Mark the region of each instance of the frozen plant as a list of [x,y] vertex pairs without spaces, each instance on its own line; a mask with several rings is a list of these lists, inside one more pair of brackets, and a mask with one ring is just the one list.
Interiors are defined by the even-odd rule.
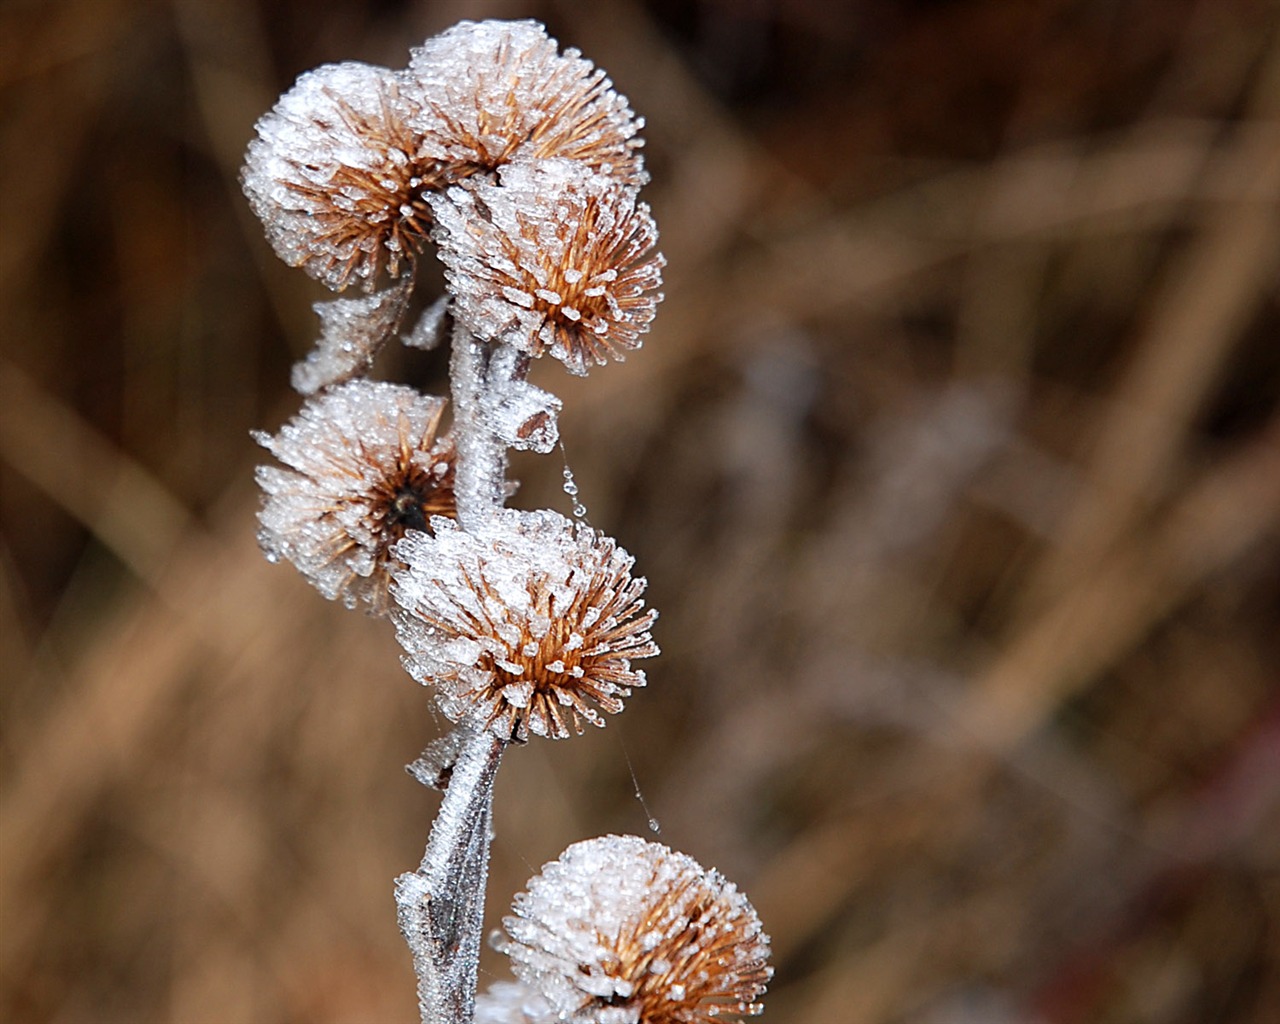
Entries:
[[[356,284],[364,294],[316,304],[321,329],[314,351],[292,371],[304,407],[276,434],[254,435],[283,465],[259,467],[261,545],[270,561],[289,560],[325,597],[392,618],[409,675],[427,687],[456,730],[432,743],[409,771],[444,795],[419,868],[396,879],[398,921],[414,958],[422,1024],[696,1024],[755,1015],[768,977],[768,942],[750,905],[733,886],[683,855],[633,837],[607,837],[572,846],[518,897],[502,944],[520,980],[493,987],[476,1005],[476,985],[496,773],[506,748],[535,736],[561,739],[604,724],[647,679],[631,662],[658,654],[634,561],[620,545],[579,518],[509,508],[508,451],[550,452],[558,442],[560,399],[526,380],[533,360],[548,354],[577,376],[639,348],[662,297],[656,226],[638,191],[645,182],[638,119],[604,74],[572,49],[562,51],[537,22],[463,22],[414,50],[403,70],[347,62],[307,72],[259,122],[243,168],[243,187],[277,255],[339,293]],[[450,402],[403,384],[368,380],[380,349],[393,339],[428,350],[450,335]],[[408,330],[403,321],[414,304],[418,261],[431,242],[443,264],[446,290]]]
[[[610,835],[574,844],[529,882],[527,891],[516,896],[512,915],[504,919],[506,936],[497,942],[530,994],[521,1002],[536,1019],[544,1002],[555,1014],[548,1019],[581,1024],[704,1024],[761,1011],[758,1001],[772,973],[768,965],[769,943],[754,910],[743,894],[714,870],[706,870],[688,856],[634,836]],[[509,998],[509,990],[500,989],[497,998]]]
[[504,740],[524,741],[530,733],[559,739],[583,731],[583,722],[604,726],[597,708],[615,714],[634,688],[645,686],[644,672],[632,669],[629,661],[659,653],[648,631],[657,615],[639,599],[646,582],[629,574],[634,560],[611,539],[552,512],[520,513],[503,509],[481,533],[465,532],[444,518],[432,523],[434,536],[416,532],[407,535],[395,550],[406,566],[393,583],[397,636],[407,653],[403,663],[415,680],[437,687],[439,707],[450,720],[478,722]]
[[350,608],[362,603],[376,613],[387,610],[391,571],[398,563],[392,549],[408,533],[429,530],[432,517],[455,515],[453,441],[437,436],[445,401],[396,384],[358,380],[329,389],[306,403],[300,413],[275,436],[258,433],[255,438],[289,468],[259,466],[256,479],[264,494],[258,540],[270,560],[288,559],[326,598],[342,600]]
[[476,335],[487,340],[503,340],[533,357],[549,353],[577,375],[639,346],[656,310],[663,258],[654,251],[658,235],[648,207],[630,190],[574,161],[559,159],[532,165],[512,164],[499,171],[498,184],[477,183],[451,189],[433,200],[441,257],[455,302],[455,314]]
[[249,146],[243,177],[245,191],[277,254],[289,265],[300,266],[331,289],[340,290],[357,278],[368,291],[382,270],[394,279],[406,270],[425,238],[431,220],[423,189],[439,186],[462,171],[439,159],[429,137],[411,130],[407,123],[416,105],[414,91],[405,77],[384,68],[351,62],[324,66],[301,76],[295,85],[257,125],[257,138]]

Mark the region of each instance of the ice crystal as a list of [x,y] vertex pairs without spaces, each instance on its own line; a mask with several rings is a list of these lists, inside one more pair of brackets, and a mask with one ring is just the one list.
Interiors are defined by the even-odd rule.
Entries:
[[476,998],[474,1024],[557,1024],[558,1016],[545,999],[520,982],[496,982]]
[[355,62],[326,65],[304,74],[257,125],[242,174],[244,190],[278,256],[338,291],[357,279],[368,292],[383,269],[394,279],[411,265],[426,236],[432,215],[426,197],[454,181],[491,173],[508,162],[567,158],[636,188],[647,180],[639,153],[641,122],[605,75],[571,48],[562,53],[537,22],[463,22],[412,51],[410,68],[401,71]]
[[420,1015],[423,1024],[465,1024],[473,1019],[482,919],[492,825],[493,784],[506,743],[489,733],[460,728],[446,746],[454,746],[452,754],[437,748],[432,757],[443,753],[449,766],[444,797],[419,868],[396,879],[395,897],[400,928],[412,954],[417,975]]
[[440,150],[423,132],[422,115],[412,83],[401,74],[379,66],[350,62],[323,66],[304,74],[256,126],[257,138],[250,143],[242,176],[244,190],[275,251],[288,264],[301,267],[335,291],[345,288],[354,277],[371,291],[381,270],[396,278],[411,261],[425,238],[431,215],[423,193],[471,172],[438,158]]
[[559,441],[557,418],[562,406],[561,399],[524,381],[510,381],[502,389],[495,389],[491,395],[487,423],[494,434],[507,445],[518,450],[529,450],[544,454],[549,453]]
[[603,364],[639,347],[660,302],[662,255],[654,251],[658,234],[647,205],[637,199],[636,192],[569,160],[551,160],[532,165],[515,164],[502,168],[499,185],[474,181],[431,198],[437,224],[435,233],[457,316],[482,339],[507,341],[532,356],[550,353],[576,375],[585,375],[592,363]]
[[288,467],[260,466],[256,478],[265,495],[259,515],[259,542],[270,560],[288,559],[329,599],[341,598],[349,608],[362,603],[375,613],[386,610],[390,570],[396,563],[391,549],[409,530],[426,530],[443,515],[454,515],[454,453],[451,441],[436,436],[446,400],[422,395],[410,388],[381,382],[354,381],[338,386],[307,402],[299,414],[276,435],[256,434],[257,439]]
[[577,160],[620,181],[639,186],[647,179],[642,169],[638,131],[643,125],[603,72],[571,48],[558,54],[557,44],[536,21],[464,21],[412,51],[409,72],[421,95],[420,132],[432,135],[443,147],[443,157],[455,165],[470,165],[480,171],[492,171],[511,161],[561,157]]
[[449,296],[445,293],[424,309],[409,332],[401,336],[401,342],[407,347],[428,351],[437,347],[445,335],[445,324],[448,312]]
[[442,792],[446,791],[467,737],[467,730],[460,728],[452,730],[430,743],[415,761],[406,766],[407,772],[418,781],[429,788]]
[[412,280],[407,279],[384,290],[365,297],[350,299],[343,298],[314,304],[313,309],[321,319],[321,336],[316,346],[304,361],[294,364],[290,382],[300,394],[311,395],[322,389],[367,373],[381,347],[397,329],[406,311]]
[[644,579],[630,575],[634,560],[611,539],[549,511],[530,513],[502,510],[483,533],[467,533],[445,520],[433,521],[434,535],[410,534],[395,549],[406,566],[395,574],[391,589],[399,608],[393,614],[406,668],[418,682],[436,685],[440,710],[453,721],[469,720],[505,739],[525,740],[530,733],[555,738],[582,732],[584,723],[604,725],[599,710],[616,714],[633,688],[645,685],[644,672],[631,668],[631,660],[659,653],[649,631],[657,613],[643,608]]
[[529,882],[527,891],[516,896],[512,915],[503,920],[507,936],[496,945],[510,956],[517,977],[551,1003],[560,1020],[577,1024],[707,1024],[761,1013],[759,1001],[772,972],[767,963],[770,942],[747,898],[715,870],[704,870],[692,858],[638,837],[612,835],[574,844]]

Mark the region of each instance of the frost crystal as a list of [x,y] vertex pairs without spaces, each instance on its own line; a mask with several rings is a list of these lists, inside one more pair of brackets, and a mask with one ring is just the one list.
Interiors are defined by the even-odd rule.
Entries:
[[407,347],[428,351],[437,347],[445,335],[445,322],[448,312],[449,296],[445,293],[423,310],[415,324],[409,332],[401,336],[401,342]]
[[465,729],[455,729],[438,738],[426,747],[418,759],[406,766],[408,773],[424,785],[432,789],[442,792],[446,791],[466,741],[467,733]]
[[498,982],[491,985],[486,992],[476,997],[474,1024],[557,1024],[558,1016],[545,999],[521,983]]
[[378,66],[349,62],[323,66],[305,74],[256,125],[257,138],[250,143],[242,178],[244,190],[276,253],[288,264],[301,267],[333,290],[341,290],[357,277],[369,291],[383,268],[394,278],[410,263],[425,237],[431,215],[422,194],[468,173],[436,158],[439,149],[421,135],[421,112],[403,75]]
[[411,388],[379,382],[355,381],[338,386],[307,402],[299,414],[275,436],[256,434],[257,440],[289,468],[259,467],[256,478],[265,495],[259,515],[259,542],[270,560],[288,559],[328,598],[341,598],[349,608],[363,602],[373,613],[387,610],[389,573],[395,562],[391,547],[410,530],[428,530],[433,516],[454,515],[454,452],[450,440],[436,438],[445,399],[422,396]]
[[407,308],[412,279],[407,277],[403,282],[367,297],[351,299],[338,299],[312,305],[321,320],[321,337],[307,358],[293,367],[291,381],[295,390],[304,395],[311,395],[324,388],[367,373],[380,348],[397,329]]
[[592,363],[601,364],[639,347],[660,302],[662,255],[654,251],[658,234],[648,207],[629,189],[570,160],[551,160],[532,165],[512,164],[500,170],[500,185],[474,181],[431,198],[437,224],[435,233],[450,289],[455,296],[454,314],[482,339],[507,341],[532,356],[550,353],[576,375],[585,375]]
[[422,98],[420,131],[438,138],[447,160],[489,172],[511,161],[563,157],[572,159],[636,187],[648,180],[642,169],[637,133],[643,125],[603,73],[572,48],[559,55],[556,41],[547,37],[542,26],[534,21],[463,22],[412,51],[409,72]]
[[647,581],[630,575],[634,560],[611,539],[551,512],[523,513],[504,509],[483,534],[466,533],[447,520],[433,520],[434,536],[408,534],[395,551],[406,567],[395,573],[391,591],[399,607],[393,614],[406,668],[417,681],[437,686],[440,709],[451,721],[471,720],[504,739],[525,740],[530,733],[561,739],[583,729],[583,722],[604,725],[598,709],[616,714],[633,688],[645,685],[644,672],[631,669],[631,659],[658,654],[649,632],[657,612],[644,610],[641,597]]
[[257,124],[242,173],[243,188],[279,257],[339,291],[356,279],[370,292],[382,270],[394,279],[411,265],[431,225],[430,195],[475,174],[487,177],[507,163],[563,158],[637,189],[647,180],[639,153],[641,122],[605,75],[571,48],[562,53],[535,21],[463,23],[412,50],[410,68],[401,71],[355,62],[326,65],[304,74]]
[[688,856],[633,836],[607,836],[574,844],[529,882],[528,890],[514,898],[513,915],[503,919],[507,937],[496,945],[511,958],[516,977],[549,1001],[561,1020],[573,1024],[707,1024],[761,1013],[759,1001],[773,970],[768,966],[769,942],[748,899],[715,870],[705,870]]
[[524,381],[509,381],[501,389],[495,388],[489,397],[490,407],[487,413],[487,422],[494,435],[512,448],[547,454],[553,449],[559,438],[557,419],[563,403],[557,397]]

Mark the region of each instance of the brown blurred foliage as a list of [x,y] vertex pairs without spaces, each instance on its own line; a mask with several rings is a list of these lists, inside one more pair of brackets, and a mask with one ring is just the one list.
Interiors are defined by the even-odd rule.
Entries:
[[[328,604],[254,545],[251,427],[274,428],[296,409],[286,370],[312,343],[318,287],[274,259],[238,190],[237,170],[254,122],[303,69],[344,58],[403,66],[408,47],[463,17],[535,16],[606,69],[648,121],[649,198],[663,233],[669,294],[644,350],[580,383],[548,365],[539,381],[565,397],[563,436],[593,522],[635,553],[661,617],[650,686],[599,734],[512,750],[499,777],[490,921],[538,866],[581,837],[647,828],[631,769],[667,843],[720,868],[751,895],[775,941],[777,974],[764,1018],[777,1024],[1280,1021],[1280,96],[1280,7],[1267,0],[698,0],[611,2],[14,0],[0,12],[0,314],[0,665],[0,1018],[9,1023],[411,1021],[415,985],[390,898],[392,878],[418,862],[436,801],[401,770],[444,725],[401,668],[388,626]],[[520,460],[518,505],[567,508],[557,458]],[[442,360],[415,353],[385,371],[440,391]]]

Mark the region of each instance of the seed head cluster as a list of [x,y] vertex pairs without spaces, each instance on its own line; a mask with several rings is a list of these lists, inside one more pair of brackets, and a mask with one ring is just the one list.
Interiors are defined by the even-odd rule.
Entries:
[[[397,883],[397,907],[417,972],[423,1021],[472,1019],[494,775],[504,746],[537,736],[562,739],[603,724],[647,678],[632,662],[658,654],[634,559],[611,538],[554,512],[505,509],[508,449],[548,453],[558,443],[561,400],[528,379],[533,359],[548,355],[579,377],[640,347],[663,295],[657,228],[638,191],[645,183],[638,118],[602,71],[530,21],[463,22],[411,51],[403,70],[346,62],[306,72],[259,122],[242,171],[242,185],[277,254],[336,292],[357,285],[364,294],[316,304],[321,337],[291,377],[305,404],[276,434],[253,435],[280,463],[258,468],[260,544],[270,561],[289,560],[325,597],[391,617],[409,675],[431,688],[438,708],[461,727],[432,745],[413,771],[445,796],[421,867]],[[498,948],[509,956],[518,981],[496,985],[474,1003],[476,1024],[711,1024],[755,1016],[769,978],[769,942],[749,901],[724,877],[665,847],[631,836],[609,836],[572,845],[517,896]],[[451,324],[452,426],[440,429],[447,402],[408,386],[370,379],[392,339],[427,350],[447,335]],[[430,246],[441,260],[447,294],[435,303],[418,295],[417,259]]]
[[567,158],[611,178],[621,187],[636,189],[646,180],[639,152],[641,124],[606,76],[572,49],[561,53],[539,24],[524,22],[464,22],[412,51],[409,67],[398,70],[353,62],[327,65],[303,75],[258,124],[242,175],[245,191],[278,255],[337,291],[355,282],[372,291],[383,274],[393,279],[410,270],[431,225],[430,198],[455,181],[489,177],[507,163]]

